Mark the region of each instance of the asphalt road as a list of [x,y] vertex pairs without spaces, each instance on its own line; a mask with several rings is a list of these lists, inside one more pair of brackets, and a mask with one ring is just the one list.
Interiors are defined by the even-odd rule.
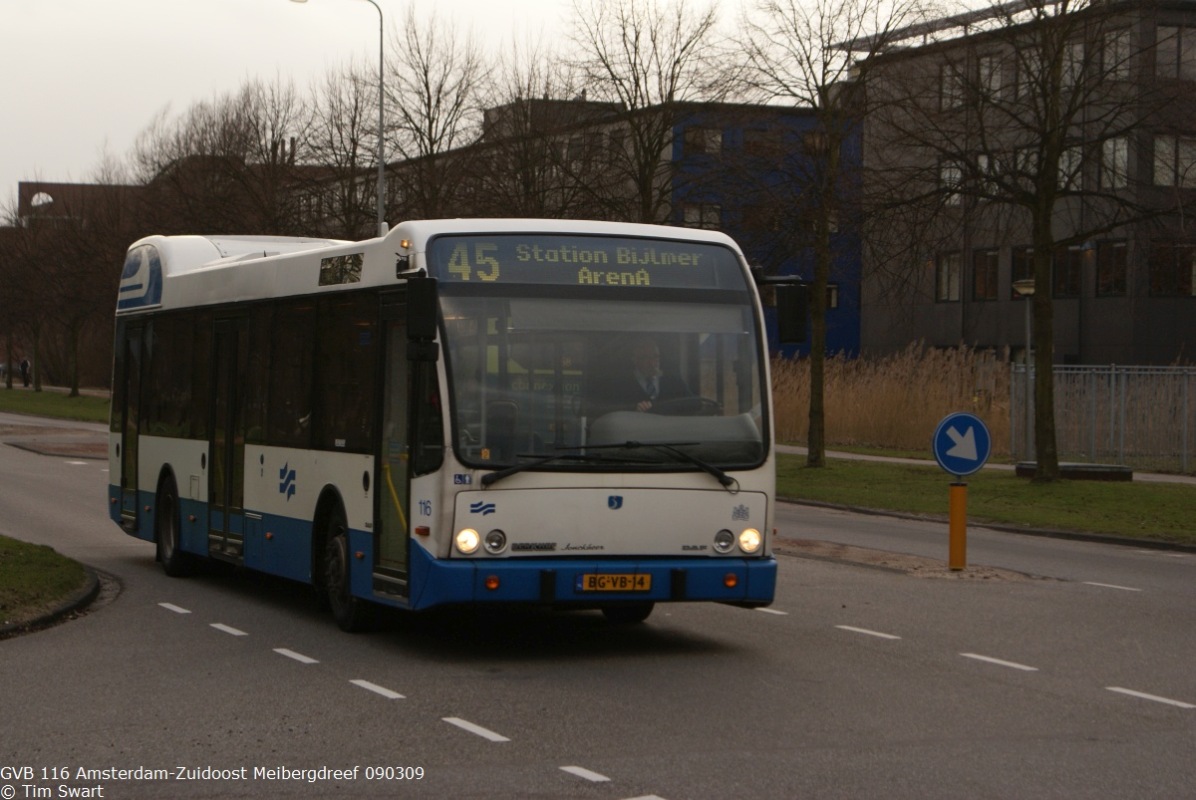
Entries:
[[71,788],[110,798],[210,797],[681,798],[1192,797],[1196,792],[1196,628],[1192,555],[971,531],[968,572],[956,575],[937,567],[947,552],[943,526],[797,506],[783,508],[780,529],[786,537],[926,555],[911,559],[799,544],[785,546],[777,603],[763,612],[716,606],[661,606],[644,626],[612,628],[594,613],[452,613],[390,618],[372,635],[344,635],[313,605],[305,588],[230,570],[210,570],[183,581],[165,577],[153,561],[153,546],[126,536],[105,517],[106,463],[0,446],[0,533],[53,546],[107,574],[114,589],[78,620],[0,643],[0,797],[65,796]]

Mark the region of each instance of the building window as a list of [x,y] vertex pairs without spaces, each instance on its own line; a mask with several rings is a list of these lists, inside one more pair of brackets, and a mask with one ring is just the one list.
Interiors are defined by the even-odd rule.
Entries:
[[973,300],[997,300],[999,251],[995,249],[973,251]]
[[811,129],[802,133],[802,151],[809,156],[818,157],[824,157],[830,154],[831,141],[830,137],[826,131],[821,129]]
[[957,108],[963,105],[965,98],[965,80],[963,71],[963,66],[959,64],[948,63],[940,66],[940,110],[945,110]]
[[1130,31],[1129,28],[1111,31],[1107,35],[1103,44],[1102,59],[1103,78],[1110,80],[1129,80],[1131,76],[1130,47]]
[[1016,95],[1019,100],[1031,100],[1041,94],[1040,87],[1043,76],[1043,71],[1041,54],[1037,50],[1029,49],[1020,52],[1016,80]]
[[837,309],[839,306],[839,284],[828,284],[826,294],[826,309]]
[[719,229],[721,225],[721,206],[717,204],[703,203],[685,203],[683,207],[683,226],[691,228]]
[[1097,272],[1096,293],[1098,297],[1106,297],[1125,296],[1127,292],[1128,249],[1126,241],[1104,241],[1097,244]]
[[1084,46],[1082,42],[1072,42],[1065,45],[1062,80],[1063,88],[1074,89],[1083,78],[1084,64]]
[[722,151],[722,129],[694,126],[685,128],[684,135],[685,155],[719,155]]
[[1054,296],[1059,298],[1078,297],[1081,291],[1082,268],[1084,251],[1080,246],[1058,247],[1054,253],[1053,266],[1052,287]]
[[781,132],[777,129],[748,129],[744,131],[744,155],[761,158],[779,159],[783,151]]
[[1070,191],[1079,191],[1082,187],[1083,150],[1081,146],[1072,146],[1064,149],[1060,154],[1058,165],[1058,185],[1061,190]]
[[1186,80],[1196,80],[1196,28],[1191,27],[1169,26],[1160,25],[1157,29],[1156,50],[1156,72],[1158,76],[1166,78],[1176,78]]
[[1196,295],[1196,245],[1186,244],[1156,243],[1152,249],[1149,271],[1151,295],[1161,297],[1188,297]]
[[981,56],[978,62],[978,70],[979,78],[978,85],[984,99],[990,102],[999,102],[1002,97],[1005,83],[1004,76],[1004,65],[1000,56],[994,55]]
[[742,216],[744,230],[755,232],[777,233],[781,231],[783,226],[783,209],[780,205],[774,203],[770,204],[748,204],[744,206]]
[[1167,136],[1156,136],[1154,140],[1154,183],[1158,186],[1172,186],[1178,188],[1196,188],[1196,139]]
[[960,253],[947,253],[938,256],[936,264],[936,281],[935,298],[936,302],[956,302],[960,300],[960,277],[961,257]]
[[962,182],[962,170],[958,164],[949,161],[940,163],[940,187],[943,191],[945,204],[951,206],[959,206],[962,201],[959,190]]
[[1101,145],[1101,157],[1099,173],[1099,184],[1101,189],[1125,189],[1128,184],[1128,140],[1125,136],[1106,140]]

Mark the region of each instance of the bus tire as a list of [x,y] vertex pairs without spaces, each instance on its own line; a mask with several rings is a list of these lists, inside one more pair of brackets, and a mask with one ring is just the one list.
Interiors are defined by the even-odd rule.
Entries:
[[181,522],[177,488],[173,477],[167,476],[161,481],[156,500],[155,535],[156,557],[163,567],[165,573],[172,577],[182,577],[190,574],[193,564],[191,557],[181,549]]
[[346,632],[358,632],[368,629],[372,615],[369,603],[352,596],[350,582],[350,559],[346,524],[342,513],[339,509],[331,517],[324,557],[324,585],[327,602],[337,625]]
[[626,625],[642,623],[649,617],[654,608],[654,602],[638,602],[606,606],[601,609],[608,622],[613,624]]

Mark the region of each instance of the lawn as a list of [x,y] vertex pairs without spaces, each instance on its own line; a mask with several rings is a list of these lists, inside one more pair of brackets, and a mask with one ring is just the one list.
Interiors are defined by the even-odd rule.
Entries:
[[109,401],[107,397],[87,395],[71,398],[64,391],[57,389],[49,389],[40,392],[18,387],[9,390],[0,385],[0,411],[34,415],[81,421],[107,423],[109,416]]
[[80,564],[60,555],[48,546],[34,545],[0,536],[0,628],[25,624],[56,607],[58,603],[82,589],[87,579],[86,572]]
[[[1044,484],[1017,477],[1010,471],[985,470],[968,477],[968,520],[1043,529],[1079,531],[1190,544],[1196,544],[1196,486],[1138,482],[1062,481]],[[825,468],[808,469],[803,456],[781,454],[778,463],[778,496],[788,499],[816,501],[862,508],[944,516],[948,513],[948,487],[953,479],[937,467],[848,460],[830,460]]]

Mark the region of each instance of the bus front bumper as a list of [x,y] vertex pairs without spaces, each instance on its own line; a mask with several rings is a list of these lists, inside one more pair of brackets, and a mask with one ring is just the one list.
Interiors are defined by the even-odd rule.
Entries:
[[413,546],[413,571],[425,573],[416,577],[410,607],[414,609],[457,603],[521,603],[589,607],[631,602],[658,602],[709,601],[751,606],[766,606],[774,600],[777,564],[772,556],[749,558],[637,558],[602,560],[542,559],[522,559],[434,560]]

